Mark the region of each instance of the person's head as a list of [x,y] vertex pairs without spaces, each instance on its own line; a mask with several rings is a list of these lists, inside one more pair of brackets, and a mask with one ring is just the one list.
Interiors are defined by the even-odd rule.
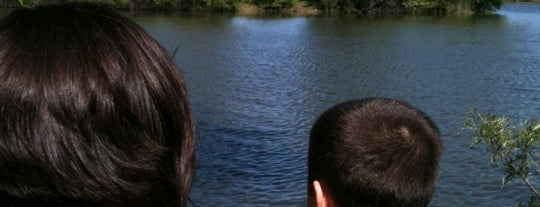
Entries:
[[195,164],[194,129],[184,81],[182,75],[163,48],[136,23],[104,7],[85,3],[69,3],[45,5],[17,10],[0,20],[0,199],[3,206],[184,206],[187,201]]
[[309,206],[327,206],[350,207],[356,206],[369,207],[412,207],[427,206],[431,199],[434,190],[439,168],[439,162],[442,146],[438,129],[434,124],[425,114],[402,101],[379,98],[370,98],[341,103],[331,108],[322,114],[316,121],[312,129],[310,137],[308,159],[308,200]]

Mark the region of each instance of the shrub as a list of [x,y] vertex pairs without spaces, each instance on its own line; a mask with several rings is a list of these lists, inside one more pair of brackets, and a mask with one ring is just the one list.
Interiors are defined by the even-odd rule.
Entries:
[[507,184],[510,180],[519,179],[532,193],[531,199],[526,203],[519,203],[519,206],[540,206],[540,195],[537,184],[532,183],[529,178],[533,177],[537,177],[540,169],[536,159],[536,150],[540,142],[540,123],[535,119],[528,121],[524,121],[518,126],[511,124],[506,116],[498,116],[492,113],[482,113],[472,109],[464,123],[464,128],[472,131],[472,148],[476,148],[481,144],[484,146],[486,151],[490,154],[490,163],[494,164],[503,168],[505,175],[502,181],[503,186]]

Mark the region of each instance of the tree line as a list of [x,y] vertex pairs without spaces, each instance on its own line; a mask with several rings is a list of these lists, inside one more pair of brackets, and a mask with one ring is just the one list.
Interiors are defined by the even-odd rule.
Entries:
[[491,12],[500,9],[504,2],[504,0],[308,0],[318,8],[323,10],[327,13],[406,13],[429,14],[463,13],[472,13],[481,14]]
[[[504,4],[504,0],[86,0],[88,1],[109,4],[118,9],[143,10],[200,10],[223,11],[235,11],[244,7],[254,7],[258,10],[263,11],[278,12],[284,9],[288,9],[300,7],[311,7],[317,9],[323,13],[371,14],[408,13],[433,14],[458,13],[470,12],[479,13],[487,13],[498,9]],[[9,0],[4,2],[4,7],[30,6],[36,4],[46,2],[65,2],[74,0]]]

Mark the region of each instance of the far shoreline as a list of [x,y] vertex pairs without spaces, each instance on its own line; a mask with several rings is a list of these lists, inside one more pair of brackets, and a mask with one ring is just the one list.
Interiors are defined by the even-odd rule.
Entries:
[[[111,7],[116,10],[127,13],[144,13],[148,12],[152,13],[156,12],[158,13],[165,12],[163,13],[175,12],[187,14],[192,13],[217,13],[228,14],[240,16],[260,16],[275,15],[298,16],[345,15],[373,16],[400,15],[442,16],[450,14],[471,15],[475,13],[467,9],[460,9],[452,11],[436,12],[417,12],[404,9],[385,9],[362,11],[353,10],[348,12],[338,11],[324,11],[313,6],[308,5],[307,1],[295,1],[295,4],[289,7],[272,7],[268,6],[264,7],[246,3],[237,4],[234,8],[228,9],[218,9],[206,8],[199,6],[187,9],[158,6],[134,6],[134,4],[123,4],[101,3]],[[22,7],[14,3],[5,3],[0,5],[0,17],[2,17],[11,10]],[[502,5],[501,8],[509,4],[540,4],[540,0],[535,0],[531,1],[521,1],[507,2]],[[497,12],[495,11],[485,13],[487,14]]]

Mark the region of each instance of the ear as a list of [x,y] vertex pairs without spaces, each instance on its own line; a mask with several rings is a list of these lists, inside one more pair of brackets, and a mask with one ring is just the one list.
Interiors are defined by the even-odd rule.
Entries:
[[317,205],[317,207],[330,207],[329,199],[328,195],[324,193],[321,185],[319,181],[315,180],[313,183],[314,193],[315,191],[315,197]]

